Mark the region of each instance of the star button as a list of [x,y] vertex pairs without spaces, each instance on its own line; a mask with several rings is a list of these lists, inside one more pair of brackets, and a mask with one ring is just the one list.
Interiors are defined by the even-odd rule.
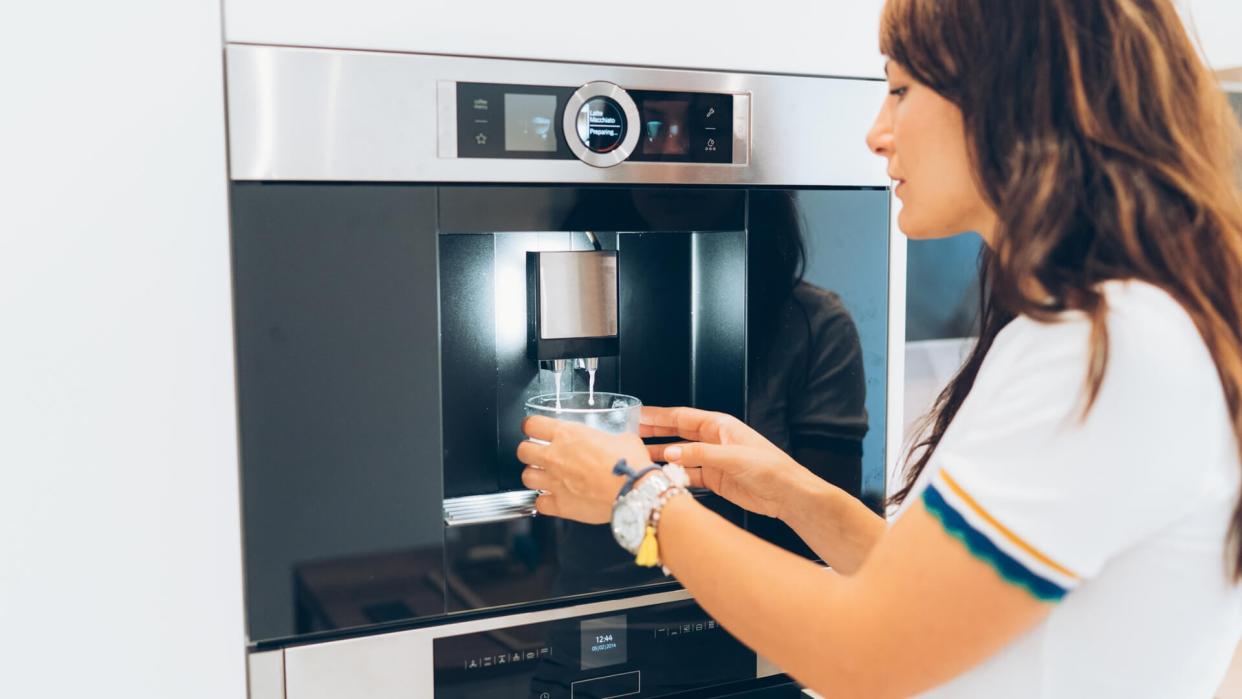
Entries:
[[487,141],[487,137],[485,133],[480,133],[476,135],[475,141],[479,145],[485,145]]

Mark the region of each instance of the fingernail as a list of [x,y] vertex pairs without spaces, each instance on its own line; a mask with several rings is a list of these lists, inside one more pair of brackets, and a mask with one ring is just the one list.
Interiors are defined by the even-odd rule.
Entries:
[[669,447],[664,452],[665,461],[672,462],[677,461],[682,455],[682,447]]

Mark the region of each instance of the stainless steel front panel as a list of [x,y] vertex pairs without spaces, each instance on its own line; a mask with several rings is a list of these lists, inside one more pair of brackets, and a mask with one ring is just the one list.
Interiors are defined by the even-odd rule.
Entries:
[[544,252],[539,255],[540,280],[539,297],[541,326],[539,331],[541,339],[595,338],[616,336],[618,331],[617,306],[617,255],[586,251],[588,252]]
[[[657,69],[233,44],[227,48],[227,63],[231,175],[234,180],[603,183],[673,183],[806,186],[888,186],[883,162],[868,151],[863,138],[885,95],[882,81]],[[611,168],[596,168],[575,160],[456,158],[456,144],[443,138],[441,123],[455,124],[455,108],[450,97],[454,82],[485,82],[575,87],[594,81],[609,81],[624,88],[727,93],[735,96],[734,152],[748,153],[744,164],[704,164],[625,162]]]
[[558,620],[689,599],[688,592],[681,590],[651,595],[464,622],[408,631],[288,648],[284,652],[287,699],[338,699],[342,697],[367,697],[371,699],[404,699],[433,696],[434,679],[432,642],[437,638],[475,633],[539,622]]
[[248,656],[248,689],[250,699],[285,699],[284,652],[278,650],[253,653]]

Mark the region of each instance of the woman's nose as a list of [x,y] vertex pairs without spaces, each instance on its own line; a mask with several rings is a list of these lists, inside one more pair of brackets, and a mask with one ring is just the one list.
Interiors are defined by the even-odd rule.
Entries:
[[893,137],[891,123],[890,109],[887,102],[881,109],[866,137],[867,146],[875,154],[886,158],[891,156],[893,151]]

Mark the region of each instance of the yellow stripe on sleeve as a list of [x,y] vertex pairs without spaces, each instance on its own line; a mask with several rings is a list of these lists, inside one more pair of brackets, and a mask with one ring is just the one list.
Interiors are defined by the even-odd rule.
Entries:
[[1020,548],[1034,558],[1050,568],[1070,578],[1077,580],[1080,576],[1067,568],[1059,564],[1020,538],[993,517],[967,493],[962,488],[949,474],[946,470],[942,469],[938,472],[952,492],[959,498],[994,529],[1016,546]]

